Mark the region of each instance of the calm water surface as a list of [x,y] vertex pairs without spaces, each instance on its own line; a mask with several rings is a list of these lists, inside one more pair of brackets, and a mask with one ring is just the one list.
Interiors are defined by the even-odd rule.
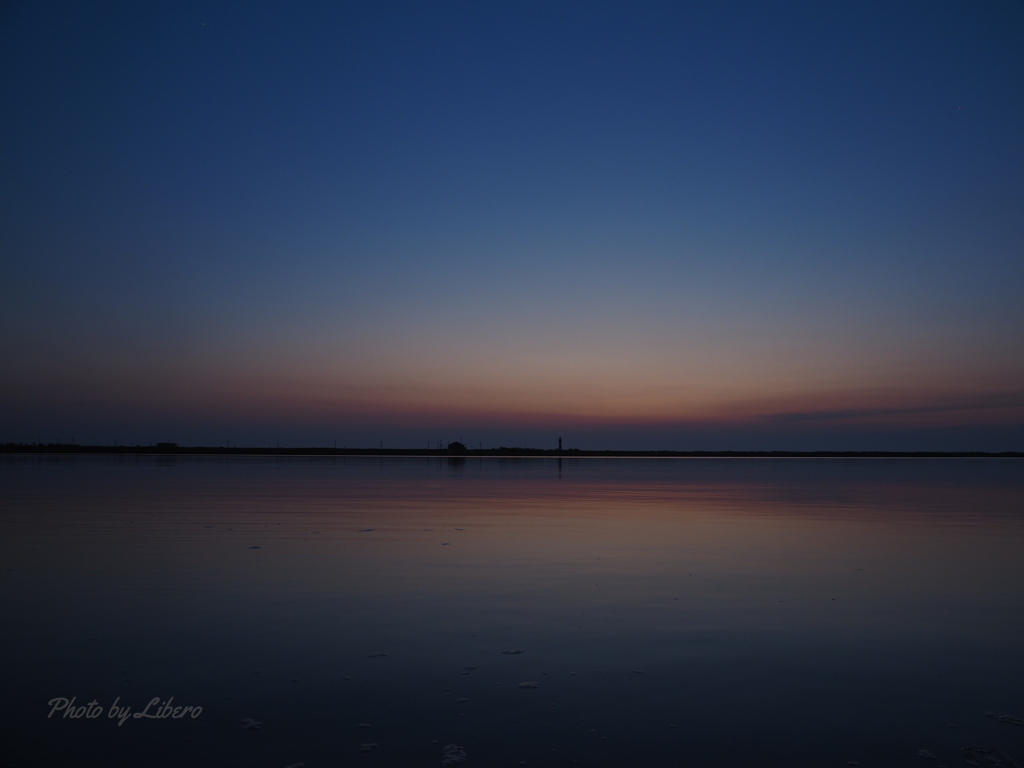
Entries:
[[[0,542],[4,717],[9,765],[42,766],[442,766],[446,744],[462,746],[467,766],[660,765],[713,766],[962,766],[961,746],[986,746],[1024,762],[1024,727],[985,713],[1024,718],[1024,463],[1018,460],[466,459],[127,457],[7,457],[0,461]],[[137,712],[174,697],[172,706],[203,707],[199,717],[110,719],[113,702]],[[49,702],[62,698],[94,706],[100,717],[67,718]]]

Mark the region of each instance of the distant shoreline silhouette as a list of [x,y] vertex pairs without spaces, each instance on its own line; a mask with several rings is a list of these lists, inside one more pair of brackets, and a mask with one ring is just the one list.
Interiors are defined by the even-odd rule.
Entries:
[[624,457],[647,458],[1024,458],[1024,452],[940,451],[736,451],[732,450],[712,451],[634,450],[586,450],[574,448],[543,449],[524,447],[469,448],[457,442],[446,448],[428,449],[394,448],[274,447],[185,446],[166,442],[143,446],[109,446],[54,443],[9,443],[0,443],[0,454],[95,454],[174,455],[303,456],[364,456],[447,457],[455,455],[466,457],[502,457],[605,458]]

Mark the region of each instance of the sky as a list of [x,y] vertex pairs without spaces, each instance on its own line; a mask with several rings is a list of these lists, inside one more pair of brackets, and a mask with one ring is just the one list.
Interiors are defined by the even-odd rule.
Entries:
[[0,5],[0,441],[143,444],[422,447],[459,439],[471,445],[603,449],[748,450],[1024,450],[1024,5],[1017,1],[702,2],[392,2],[36,1]]

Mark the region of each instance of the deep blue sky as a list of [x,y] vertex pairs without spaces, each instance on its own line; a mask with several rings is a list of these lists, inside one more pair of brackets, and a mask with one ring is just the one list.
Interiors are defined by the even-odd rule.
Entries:
[[559,434],[576,447],[1024,450],[1024,9],[1020,2],[547,2],[541,3],[14,2],[0,11],[0,324],[0,439],[261,444],[417,445],[460,437],[469,443],[550,445]]

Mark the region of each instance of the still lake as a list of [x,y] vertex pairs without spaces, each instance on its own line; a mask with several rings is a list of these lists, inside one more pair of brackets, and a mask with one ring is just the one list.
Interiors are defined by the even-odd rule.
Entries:
[[[141,457],[127,456],[7,456],[0,459],[0,543],[4,718],[7,764],[22,766],[439,766],[461,746],[467,768],[478,766],[848,766],[963,765],[965,745],[998,750],[1024,764],[1024,687],[1024,461],[1016,459],[693,459]],[[202,707],[178,717],[118,719],[114,706],[152,715],[173,696],[172,707]],[[93,701],[92,716],[64,716]]]

